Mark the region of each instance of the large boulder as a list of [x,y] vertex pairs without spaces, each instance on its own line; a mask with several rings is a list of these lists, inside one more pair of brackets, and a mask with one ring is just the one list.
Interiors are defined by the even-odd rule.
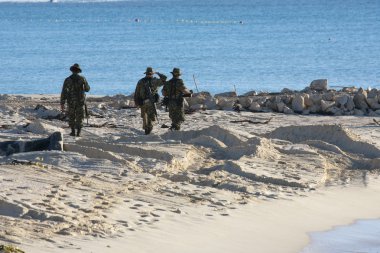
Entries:
[[336,97],[335,100],[337,106],[342,108],[345,107],[349,100],[350,96],[346,94],[343,94],[343,95]]
[[361,88],[360,88],[356,94],[354,96],[353,100],[356,108],[361,110],[365,110],[369,108],[369,107],[367,103],[367,92]]
[[321,105],[319,104],[315,104],[309,108],[310,113],[315,113],[313,114],[317,113],[320,113],[322,110]]
[[204,103],[204,107],[209,110],[213,110],[217,109],[217,106],[218,100],[214,98],[210,98],[212,99],[207,99]]
[[243,108],[249,108],[253,101],[253,99],[249,97],[239,97],[239,99],[238,99],[240,104],[241,104]]
[[368,97],[366,101],[370,108],[375,110],[380,109],[380,104],[379,104],[377,96],[375,97],[369,98]]
[[208,92],[199,92],[201,93],[196,93],[192,95],[193,96],[187,99],[190,106],[198,104],[204,104],[206,100],[208,100],[212,98],[211,94]]
[[293,99],[292,102],[292,108],[294,112],[298,113],[302,113],[305,108],[305,103],[304,98],[302,94],[296,94]]
[[283,112],[286,114],[294,114],[294,111],[288,107],[286,106],[285,105]]
[[306,107],[310,107],[314,105],[313,101],[310,96],[309,94],[304,94],[304,102]]
[[224,110],[233,110],[233,107],[235,103],[236,99],[231,99],[223,97],[218,99],[218,104],[217,104],[219,108],[219,109]]
[[331,101],[329,101],[321,100],[321,108],[323,112],[327,112],[327,110],[335,105],[335,102]]
[[355,104],[352,96],[349,96],[349,98],[346,104],[346,106],[347,110],[352,111],[354,110],[355,106]]
[[328,91],[330,92],[327,92],[322,95],[322,99],[326,101],[334,101],[335,99],[335,95],[337,94],[333,91]]
[[284,94],[293,94],[296,92],[287,88],[285,88],[281,90],[281,93]]
[[326,91],[328,88],[328,83],[327,79],[320,79],[316,80],[313,80],[310,85],[310,87],[312,90],[321,91]]
[[262,109],[259,103],[257,102],[252,102],[252,103],[249,108],[250,111],[254,112],[258,112],[262,111]]
[[285,103],[281,102],[280,101],[277,105],[277,111],[280,112],[284,112],[284,108],[286,107]]
[[244,93],[243,96],[256,96],[258,93],[255,91],[251,91]]
[[322,95],[320,94],[311,94],[310,97],[311,101],[312,99],[313,104],[320,104],[320,103],[322,99]]
[[231,92],[226,92],[217,94],[216,93],[214,97],[216,98],[221,97],[227,97],[231,98],[232,97],[237,97],[237,95],[235,91]]

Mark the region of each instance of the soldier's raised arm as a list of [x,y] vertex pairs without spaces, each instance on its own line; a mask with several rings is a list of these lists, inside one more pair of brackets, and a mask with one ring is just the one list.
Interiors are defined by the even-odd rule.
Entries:
[[85,77],[83,77],[83,83],[84,81],[83,87],[84,85],[84,90],[85,92],[89,92],[90,91],[90,87]]

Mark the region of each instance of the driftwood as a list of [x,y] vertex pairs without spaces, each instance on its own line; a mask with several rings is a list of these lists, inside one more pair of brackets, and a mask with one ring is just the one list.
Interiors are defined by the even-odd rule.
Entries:
[[267,120],[265,121],[254,121],[246,119],[247,120],[241,120],[229,121],[232,123],[243,123],[258,124],[268,124],[272,119],[272,117]]
[[375,119],[373,119],[374,123],[375,123],[380,126],[380,122]]

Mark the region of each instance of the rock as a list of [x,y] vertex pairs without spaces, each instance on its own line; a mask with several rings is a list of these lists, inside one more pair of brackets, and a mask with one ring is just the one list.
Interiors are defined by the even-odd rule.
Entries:
[[281,93],[284,94],[293,94],[296,92],[287,88],[285,88],[281,90]]
[[294,114],[294,111],[288,107],[286,105],[284,108],[284,113],[287,114]]
[[307,110],[307,109],[303,111],[302,114],[303,115],[309,115],[310,114],[310,110]]
[[193,96],[187,99],[190,106],[197,104],[204,104],[205,102],[206,101],[212,99],[212,97],[210,93],[208,92],[199,92],[201,93],[196,93],[192,95]]
[[368,105],[366,101],[367,99],[367,92],[360,88],[358,92],[354,95],[353,100],[356,108],[359,109],[364,110],[368,109]]
[[334,101],[335,99],[335,94],[337,93],[330,91],[326,93],[325,92],[322,96],[322,99],[326,101]]
[[207,100],[204,103],[204,105],[205,109],[212,110],[213,110],[217,109],[217,105],[218,101],[217,99],[212,98]]
[[284,108],[286,107],[285,103],[281,102],[277,104],[277,111],[280,112],[284,112]]
[[243,108],[249,108],[253,101],[253,99],[249,97],[239,97],[239,99],[238,99],[240,104],[241,104]]
[[217,104],[219,108],[219,109],[224,110],[233,110],[233,106],[235,103],[235,99],[229,99],[224,97],[219,99],[218,100],[218,104]]
[[309,108],[311,114],[312,113],[320,113],[322,110],[321,105],[316,105],[316,104],[314,105]]
[[362,116],[366,114],[361,110],[357,109],[354,109],[354,115],[358,116]]
[[313,80],[310,85],[309,87],[313,90],[320,91],[326,91],[328,87],[328,83],[327,79],[320,79],[316,80]]
[[302,113],[305,108],[304,97],[300,94],[296,94],[293,99],[292,102],[292,108],[294,112],[298,113]]
[[376,110],[375,113],[379,115],[380,115],[380,109],[378,110]]
[[337,107],[335,106],[331,106],[333,107],[328,108],[325,112],[332,115],[336,116],[340,116],[343,115],[343,111]]
[[367,92],[367,98],[376,98],[377,100],[378,96],[378,90],[374,88]]
[[255,91],[251,91],[244,93],[243,96],[256,96],[258,93]]
[[253,112],[258,112],[262,111],[262,109],[259,103],[258,102],[254,102],[250,105],[249,110]]
[[358,91],[359,90],[355,87],[353,86],[351,87],[345,87],[341,90],[344,92],[350,93],[354,93]]
[[204,108],[203,104],[193,104],[195,105],[191,105],[190,108],[192,110],[199,111],[197,110],[202,110]]
[[232,98],[230,97],[235,97],[237,96],[236,92],[223,92],[225,93],[220,93],[215,95],[214,97],[216,98],[221,97],[228,97]]
[[380,109],[380,104],[379,104],[377,96],[372,98],[367,98],[367,100],[366,100],[368,105],[369,105],[370,108],[375,110]]
[[369,110],[368,115],[369,116],[373,117],[377,117],[378,115],[375,111],[371,110]]
[[320,104],[320,103],[322,99],[322,95],[320,94],[311,94],[310,97],[311,101],[312,99],[313,104]]
[[347,110],[352,111],[354,110],[355,106],[354,102],[353,97],[349,96],[349,98],[346,104],[346,106]]
[[342,108],[345,107],[345,106],[349,100],[350,96],[346,94],[344,94],[340,96],[335,98],[335,103],[336,101],[337,106]]
[[313,100],[311,99],[309,94],[304,94],[304,102],[306,107],[310,107],[314,105]]
[[46,119],[59,118],[59,117],[61,114],[60,110],[52,109],[49,107],[47,107],[43,105],[38,104],[34,109],[40,119],[41,118]]
[[329,101],[321,100],[321,108],[323,112],[327,112],[327,108],[328,110],[329,108],[334,106],[335,104],[335,102],[331,101]]

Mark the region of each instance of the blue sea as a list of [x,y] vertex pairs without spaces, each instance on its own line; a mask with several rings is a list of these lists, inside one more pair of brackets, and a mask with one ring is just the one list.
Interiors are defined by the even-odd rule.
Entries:
[[57,0],[51,2],[20,0],[10,2],[0,0],[0,93],[24,94],[31,93],[59,93],[64,79],[70,74],[69,67],[74,63],[79,63],[92,88],[91,94],[128,94],[134,91],[137,81],[142,77],[147,66],[152,66],[158,71],[169,75],[173,67],[181,68],[186,86],[195,90],[193,74],[200,90],[207,90],[213,93],[236,90],[240,94],[250,90],[263,91],[278,91],[283,88],[302,89],[314,79],[328,78],[330,86],[351,86],[380,87],[380,0],[168,0],[94,1]]
[[380,253],[380,220],[360,220],[350,225],[338,227],[332,230],[324,232],[314,233],[311,235],[312,243],[304,249],[301,253],[349,253]]

